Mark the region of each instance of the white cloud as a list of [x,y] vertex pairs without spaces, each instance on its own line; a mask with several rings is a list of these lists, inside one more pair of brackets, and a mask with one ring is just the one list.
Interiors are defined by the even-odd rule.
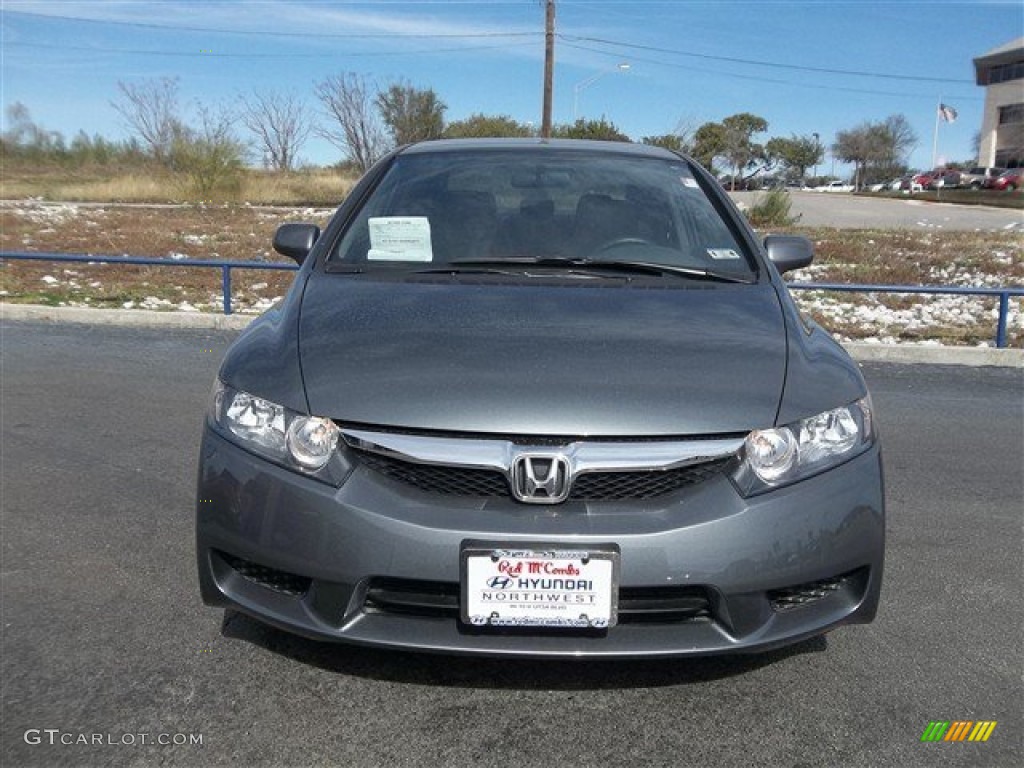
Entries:
[[128,0],[98,3],[93,0],[6,0],[6,10],[55,17],[70,17],[100,21],[175,27],[205,27],[230,32],[293,34],[314,36],[371,34],[468,36],[492,33],[541,33],[541,26],[497,24],[484,20],[473,22],[440,18],[439,14],[414,14],[406,11],[370,12],[322,4],[281,0],[255,0],[251,2],[155,2],[151,0]]

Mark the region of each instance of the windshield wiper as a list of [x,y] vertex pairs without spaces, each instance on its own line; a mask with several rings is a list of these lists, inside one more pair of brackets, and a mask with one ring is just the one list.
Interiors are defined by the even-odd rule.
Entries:
[[663,264],[650,262],[560,257],[508,257],[488,259],[458,259],[447,262],[448,267],[458,269],[465,267],[485,267],[502,265],[556,267],[572,270],[580,269],[609,271],[653,275],[674,275],[692,279],[717,281],[733,283],[752,284],[754,279],[706,269]]

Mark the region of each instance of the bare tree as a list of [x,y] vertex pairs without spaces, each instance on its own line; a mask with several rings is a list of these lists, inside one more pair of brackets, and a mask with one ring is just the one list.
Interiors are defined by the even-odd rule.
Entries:
[[113,108],[122,116],[129,126],[150,149],[155,159],[162,163],[169,162],[172,146],[175,140],[185,129],[178,113],[178,79],[165,77],[133,83],[118,82],[121,99],[112,103]]
[[295,96],[272,92],[262,92],[254,91],[252,97],[242,97],[241,121],[255,135],[271,168],[280,171],[288,171],[293,168],[298,150],[308,137],[313,126],[304,104]]
[[348,159],[362,171],[366,170],[387,151],[387,141],[375,106],[376,88],[356,73],[343,73],[329,77],[315,85],[315,93],[332,119],[330,125],[316,129],[318,134],[332,143],[347,154]]
[[879,142],[882,130],[879,125],[865,122],[852,129],[837,132],[835,141],[831,148],[832,155],[844,162],[853,164],[855,169],[854,174],[854,185],[859,187],[865,169],[879,154]]
[[893,114],[886,118],[882,124],[886,140],[882,159],[893,165],[905,162],[910,153],[918,142],[917,136],[908,119],[903,114]]
[[885,178],[900,174],[905,168],[906,157],[917,142],[917,136],[904,115],[895,114],[879,122],[865,122],[852,129],[838,132],[832,150],[834,157],[855,165],[854,184],[858,187],[874,178]]

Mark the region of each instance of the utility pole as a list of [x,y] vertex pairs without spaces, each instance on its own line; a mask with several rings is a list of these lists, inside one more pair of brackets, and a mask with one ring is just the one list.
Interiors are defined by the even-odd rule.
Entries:
[[554,33],[555,11],[555,0],[546,0],[546,28],[543,103],[543,110],[541,132],[541,138],[550,138],[552,127],[553,70],[554,58]]

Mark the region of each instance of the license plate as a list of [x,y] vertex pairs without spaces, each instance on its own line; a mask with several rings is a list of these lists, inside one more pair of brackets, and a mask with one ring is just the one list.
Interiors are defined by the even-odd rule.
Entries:
[[464,623],[480,627],[603,629],[614,626],[617,620],[619,553],[616,545],[603,545],[589,549],[570,549],[559,546],[481,545],[467,543],[461,550],[461,618]]

